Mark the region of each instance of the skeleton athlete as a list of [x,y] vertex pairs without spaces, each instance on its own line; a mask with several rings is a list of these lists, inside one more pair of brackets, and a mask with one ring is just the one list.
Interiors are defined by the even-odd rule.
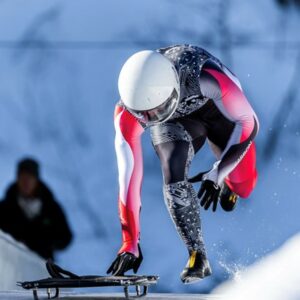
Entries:
[[[207,257],[201,230],[200,213],[200,205],[207,209],[211,206],[215,212],[218,202],[225,211],[230,211],[235,208],[238,197],[247,198],[253,190],[257,180],[256,159],[254,140],[259,126],[257,117],[245,96],[240,83],[233,73],[216,58],[202,48],[190,45],[177,45],[155,51],[141,51],[130,57],[123,66],[119,78],[119,89],[121,100],[117,103],[114,116],[116,133],[115,142],[119,173],[119,210],[122,229],[123,244],[116,258],[108,270],[112,275],[122,275],[129,270],[137,271],[142,261],[142,253],[139,245],[140,239],[139,217],[141,205],[140,192],[143,173],[142,151],[140,138],[145,129],[149,127],[154,148],[160,160],[162,169],[164,198],[168,209],[178,232],[186,246],[189,254],[189,260],[181,275],[181,280],[185,283],[194,282],[212,274]],[[192,178],[188,178],[188,169],[193,158],[207,140],[217,160],[210,170],[199,174]],[[203,181],[198,195],[194,190],[192,182]]]

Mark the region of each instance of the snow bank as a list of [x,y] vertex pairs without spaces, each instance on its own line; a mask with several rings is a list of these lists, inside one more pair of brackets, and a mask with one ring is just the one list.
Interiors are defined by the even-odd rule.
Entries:
[[17,242],[10,236],[0,231],[0,290],[7,290],[16,289],[16,282],[18,281],[31,280],[43,277],[47,277],[47,273],[45,269],[44,262],[40,257],[32,252],[26,247],[22,244]]
[[230,281],[228,281],[222,284],[213,291],[214,294],[219,294],[224,295],[224,300],[241,300],[239,299],[248,300],[252,299],[261,300],[293,300],[300,299],[300,270],[300,234],[298,234],[289,240],[280,248],[271,254],[257,262]]
[[[195,43],[206,48],[225,62],[239,78],[250,101],[258,115],[261,125],[257,141],[259,178],[257,187],[249,199],[239,202],[238,207],[233,213],[201,211],[204,237],[214,274],[196,285],[182,285],[179,275],[187,261],[187,251],[178,236],[165,206],[162,193],[162,179],[159,161],[152,147],[148,131],[143,138],[144,180],[142,191],[141,238],[144,260],[139,272],[143,274],[160,274],[160,279],[155,292],[170,292],[201,293],[208,292],[231,274],[232,268],[250,265],[259,258],[274,250],[299,230],[300,201],[298,195],[300,176],[299,160],[300,146],[299,122],[300,102],[298,97],[283,128],[273,159],[267,164],[261,154],[269,136],[274,130],[273,119],[289,89],[291,79],[294,75],[298,52],[296,43],[291,49],[288,44],[298,40],[300,24],[299,11],[290,7],[281,11],[274,0],[232,1],[153,1],[84,0],[70,1],[48,0],[27,0],[26,5],[18,5],[21,1],[0,1],[0,38],[5,41],[12,40],[16,41],[41,39],[46,48],[12,48],[3,46],[0,50],[0,152],[1,159],[0,190],[2,194],[15,175],[15,162],[25,155],[35,156],[41,163],[43,177],[53,190],[68,216],[74,235],[73,243],[67,250],[58,254],[58,264],[79,274],[104,274],[120,247],[121,235],[117,204],[118,178],[114,146],[113,110],[115,101],[119,99],[117,81],[120,69],[125,60],[136,51],[176,43]],[[210,148],[207,144],[197,155],[191,166],[190,175],[210,168],[214,161]],[[91,47],[69,47],[47,48],[48,41],[84,41],[92,41]],[[101,41],[133,41],[146,41],[126,46],[116,43],[113,48],[101,47]],[[226,41],[223,24],[232,39],[229,49],[223,49],[222,42]],[[247,39],[254,42],[247,47]],[[268,42],[277,40],[274,45]]]

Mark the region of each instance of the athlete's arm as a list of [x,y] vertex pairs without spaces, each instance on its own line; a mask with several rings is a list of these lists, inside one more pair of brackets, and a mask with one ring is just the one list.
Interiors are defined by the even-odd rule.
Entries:
[[140,228],[139,221],[139,217],[141,205],[140,193],[143,174],[143,166],[141,140],[141,135],[144,130],[138,121],[123,107],[117,104],[115,110],[114,119],[116,135],[115,136],[115,147],[117,159],[119,175],[119,213],[122,229],[122,235],[123,243],[119,253],[128,252],[133,254],[138,257],[139,254],[138,247]]
[[212,99],[224,116],[234,123],[234,128],[230,138],[218,161],[214,165],[213,169],[207,174],[205,179],[212,180],[220,186],[228,174],[232,172],[242,159],[250,147],[259,129],[259,125],[257,117],[244,94],[240,84],[238,80],[226,67],[217,65],[218,64],[211,60],[204,64],[201,74],[200,81],[201,91],[204,96]]

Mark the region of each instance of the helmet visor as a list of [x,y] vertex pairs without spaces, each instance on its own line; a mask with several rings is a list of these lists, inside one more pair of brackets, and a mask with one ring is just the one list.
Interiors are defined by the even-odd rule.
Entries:
[[168,119],[175,111],[179,100],[179,96],[175,88],[172,93],[168,99],[167,100],[157,107],[150,110],[143,111],[139,111],[131,109],[127,108],[138,120],[147,125],[150,125],[160,123]]

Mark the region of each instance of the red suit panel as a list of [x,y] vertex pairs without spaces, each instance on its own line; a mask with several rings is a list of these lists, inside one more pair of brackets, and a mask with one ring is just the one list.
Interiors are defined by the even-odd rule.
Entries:
[[140,225],[139,224],[139,217],[141,205],[140,191],[143,174],[143,167],[141,141],[140,137],[144,130],[142,126],[138,122],[129,112],[122,107],[117,105],[115,111],[114,117],[116,134],[115,139],[115,146],[117,157],[119,173],[119,212],[122,229],[122,234],[123,244],[119,252],[129,252],[138,256],[138,246]]
[[207,67],[203,70],[209,73],[218,83],[220,91],[220,99],[215,99],[216,104],[219,108],[221,112],[236,124],[236,131],[240,133],[232,138],[229,142],[221,158],[220,164],[218,165],[219,179],[224,179],[231,189],[240,196],[245,198],[248,197],[254,188],[257,180],[255,144],[253,140],[258,131],[258,123],[257,118],[252,108],[246,98],[236,77],[227,70],[227,72]]

